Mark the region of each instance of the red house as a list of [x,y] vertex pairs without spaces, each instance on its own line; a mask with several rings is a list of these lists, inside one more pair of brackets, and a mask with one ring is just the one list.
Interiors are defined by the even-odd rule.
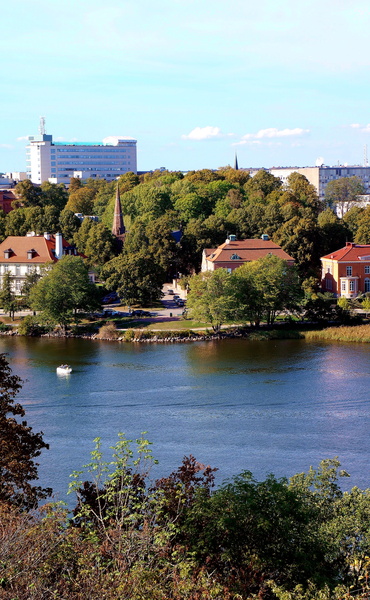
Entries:
[[342,296],[348,298],[353,298],[365,292],[370,292],[370,245],[362,245],[351,242],[347,242],[346,246],[321,258],[322,268],[322,277],[321,286],[323,291],[331,292],[337,297]]

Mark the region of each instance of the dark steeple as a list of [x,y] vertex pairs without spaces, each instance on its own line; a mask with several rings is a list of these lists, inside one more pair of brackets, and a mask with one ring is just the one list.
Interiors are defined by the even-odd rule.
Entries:
[[234,169],[237,170],[239,169],[238,164],[237,155],[235,151],[235,158],[234,165]]
[[119,186],[117,181],[116,196],[113,221],[112,230],[112,234],[117,238],[123,239],[125,233],[125,229],[123,220],[121,203],[120,199]]

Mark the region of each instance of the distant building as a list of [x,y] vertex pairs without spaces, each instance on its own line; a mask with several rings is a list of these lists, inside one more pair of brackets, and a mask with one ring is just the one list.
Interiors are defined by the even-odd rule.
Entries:
[[17,199],[15,195],[11,189],[3,189],[5,190],[0,189],[0,210],[3,210],[5,214],[7,214],[13,210],[12,202],[16,200]]
[[[20,295],[26,275],[34,271],[41,273],[41,267],[50,262],[56,262],[65,255],[78,255],[76,248],[65,241],[60,233],[53,235],[46,233],[42,236],[31,233],[26,236],[8,236],[0,245],[0,282],[7,271],[11,276],[13,292]],[[93,282],[93,274],[89,275]]]
[[337,297],[342,296],[349,298],[353,298],[362,293],[370,292],[370,245],[362,245],[351,242],[347,242],[346,246],[321,258],[322,268],[322,275],[321,286],[323,291],[332,293]]
[[255,239],[237,240],[235,235],[229,235],[226,241],[217,248],[213,249],[203,249],[201,272],[212,271],[218,268],[225,268],[230,272],[247,262],[257,260],[271,254],[283,259],[290,265],[294,265],[294,259],[290,256],[279,246],[270,240],[267,235],[263,235],[261,239]]
[[284,184],[287,183],[288,176],[294,172],[300,173],[305,176],[312,185],[314,185],[318,193],[320,200],[325,200],[325,190],[326,186],[329,182],[340,178],[357,176],[362,180],[365,190],[365,194],[370,194],[370,167],[354,166],[337,166],[333,167],[325,166],[316,166],[314,167],[310,167],[296,168],[292,167],[282,168],[273,168],[269,169],[269,172],[276,177],[280,178]]
[[104,139],[102,143],[68,142],[53,142],[52,136],[44,133],[28,137],[29,143],[27,147],[27,176],[33,183],[38,184],[48,180],[54,183],[64,183],[68,186],[70,178],[76,176],[82,179],[93,178],[99,178],[111,181],[128,172],[137,172],[136,140],[129,137],[119,137],[111,136]]

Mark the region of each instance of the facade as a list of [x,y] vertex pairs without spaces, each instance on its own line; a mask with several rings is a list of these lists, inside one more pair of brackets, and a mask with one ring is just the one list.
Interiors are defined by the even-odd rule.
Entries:
[[70,178],[76,176],[82,179],[93,178],[99,178],[111,181],[128,172],[137,172],[136,140],[132,138],[111,136],[104,139],[102,143],[54,142],[52,136],[41,132],[38,136],[30,136],[27,148],[27,176],[34,184],[40,184],[45,181],[49,180],[53,183],[63,183],[68,185]]
[[263,235],[261,239],[256,239],[236,240],[236,236],[230,235],[225,242],[215,249],[203,249],[201,272],[212,271],[218,268],[224,268],[231,272],[245,263],[264,257],[269,254],[272,254],[287,261],[288,264],[293,265],[295,260],[290,256],[279,246],[270,240],[267,235]]
[[321,258],[322,268],[322,279],[321,284],[322,290],[332,293],[337,297],[354,298],[360,294],[370,292],[370,245],[362,245],[351,242],[347,242],[346,246],[336,251]]
[[14,293],[18,295],[22,293],[21,292],[26,275],[35,271],[41,273],[41,267],[50,262],[56,262],[64,255],[68,254],[77,255],[76,249],[65,241],[60,233],[53,235],[46,233],[42,236],[31,234],[24,236],[8,236],[0,245],[0,280],[2,284],[3,275],[7,272],[11,273],[12,288]]
[[16,200],[17,199],[12,190],[11,189],[3,190],[0,189],[0,210],[3,210],[5,214],[7,214],[13,210],[12,202]]
[[324,200],[325,196],[325,189],[327,184],[331,181],[344,177],[349,177],[358,176],[362,181],[365,188],[365,194],[370,194],[370,167],[354,166],[337,166],[333,167],[325,166],[315,166],[317,167],[290,168],[273,168],[269,169],[269,172],[282,180],[283,184],[287,182],[287,178],[294,172],[304,175],[312,185],[314,185],[318,193],[320,200]]

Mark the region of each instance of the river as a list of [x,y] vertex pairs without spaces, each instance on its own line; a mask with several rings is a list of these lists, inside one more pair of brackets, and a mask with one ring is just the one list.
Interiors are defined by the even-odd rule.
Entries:
[[[251,470],[258,479],[271,472],[280,477],[307,470],[310,465],[317,466],[320,459],[338,456],[351,477],[342,487],[369,487],[370,427],[370,345],[314,343],[301,340],[262,342],[235,340],[173,344],[136,344],[69,339],[1,337],[0,351],[6,352],[13,371],[25,381],[18,398],[25,408],[28,421],[35,431],[42,431],[51,448],[40,456],[40,483],[53,487],[57,498],[65,500],[70,473],[89,461],[94,438],[100,436],[105,450],[116,442],[118,432],[124,432],[129,439],[136,439],[142,431],[153,444],[153,452],[159,463],[153,472],[153,477],[166,475],[180,466],[183,456],[192,454],[201,462],[218,468],[217,481],[222,481],[245,470]],[[74,372],[68,377],[56,376],[56,366],[64,362],[71,363]]]

